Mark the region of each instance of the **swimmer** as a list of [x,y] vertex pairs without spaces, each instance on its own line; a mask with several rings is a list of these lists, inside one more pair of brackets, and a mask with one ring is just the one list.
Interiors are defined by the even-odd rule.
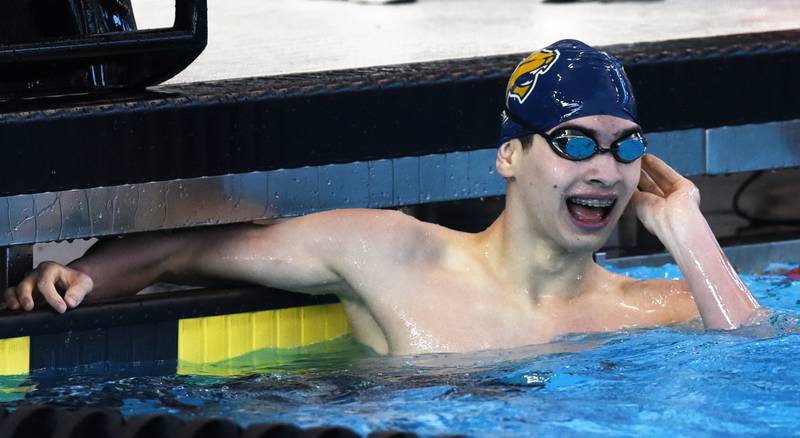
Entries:
[[[700,316],[708,329],[734,329],[747,322],[759,305],[727,260],[700,211],[700,195],[695,185],[654,156],[646,154],[646,141],[637,122],[635,100],[620,62],[607,54],[574,40],[562,40],[529,56],[518,65],[508,81],[496,167],[508,184],[504,210],[484,232],[466,233],[423,222],[397,211],[356,209],[321,212],[267,226],[243,224],[102,241],[68,267],[46,261],[14,288],[4,291],[7,308],[31,310],[38,293],[59,313],[78,306],[85,299],[97,300],[133,294],[154,282],[206,285],[244,283],[310,294],[335,294],[341,299],[356,339],[380,353],[401,354],[474,351],[546,343],[560,335],[575,332],[609,331],[682,322]],[[687,280],[635,280],[608,271],[594,262],[592,254],[604,244],[627,205],[632,209],[647,229],[661,240],[677,262]]]

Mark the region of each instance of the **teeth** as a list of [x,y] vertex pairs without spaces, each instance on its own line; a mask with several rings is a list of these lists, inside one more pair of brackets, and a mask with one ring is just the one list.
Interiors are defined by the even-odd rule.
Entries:
[[609,207],[613,205],[615,201],[614,199],[603,199],[581,198],[570,198],[569,201],[576,204],[592,207],[601,208],[605,207]]

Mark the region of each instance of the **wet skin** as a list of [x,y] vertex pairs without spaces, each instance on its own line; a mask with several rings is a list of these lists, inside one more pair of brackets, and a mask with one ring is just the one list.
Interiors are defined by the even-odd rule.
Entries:
[[[7,307],[32,309],[34,294],[41,294],[59,312],[78,305],[87,294],[92,300],[130,294],[155,281],[207,284],[222,281],[237,281],[308,293],[336,293],[343,303],[357,339],[382,353],[460,352],[543,343],[565,333],[615,330],[685,321],[700,314],[709,328],[734,328],[746,321],[758,306],[720,251],[698,208],[699,196],[695,187],[654,156],[626,164],[617,162],[611,154],[601,154],[577,163],[557,156],[543,138],[535,135],[532,146],[524,151],[520,140],[512,140],[498,148],[497,169],[508,181],[505,210],[489,228],[477,234],[463,233],[417,220],[398,212],[382,210],[340,210],[309,215],[270,226],[243,225],[188,231],[165,236],[142,236],[109,242],[67,267],[51,263],[43,264],[17,287],[6,291]],[[688,281],[637,281],[609,272],[592,262],[592,253],[603,245],[629,201],[639,218],[674,254]],[[606,148],[636,124],[611,116],[589,116],[562,124],[592,132],[600,147]],[[615,202],[602,218],[576,215],[569,199]]]

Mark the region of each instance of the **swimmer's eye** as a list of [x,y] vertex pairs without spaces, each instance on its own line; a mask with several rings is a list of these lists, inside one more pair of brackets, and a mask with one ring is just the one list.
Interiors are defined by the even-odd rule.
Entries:
[[634,161],[643,156],[646,151],[647,142],[644,136],[639,132],[635,132],[629,136],[616,141],[612,147],[612,151],[616,159],[621,162],[628,163]]
[[584,160],[589,158],[595,154],[598,147],[594,139],[584,135],[578,135],[570,133],[562,133],[562,134],[553,138],[553,142],[561,152],[566,155],[568,159],[575,160]]
[[599,153],[612,153],[616,160],[622,163],[630,163],[641,157],[646,151],[646,138],[638,131],[623,137],[614,142],[609,149],[600,148],[594,138],[576,129],[565,129],[552,135],[541,135],[547,140],[554,152],[564,158],[574,161],[586,160]]

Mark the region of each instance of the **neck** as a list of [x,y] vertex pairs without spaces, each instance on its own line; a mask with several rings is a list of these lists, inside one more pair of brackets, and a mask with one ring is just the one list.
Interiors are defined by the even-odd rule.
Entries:
[[525,292],[536,302],[545,298],[559,299],[566,301],[576,297],[582,293],[594,272],[594,264],[591,252],[568,252],[547,237],[542,236],[530,227],[527,218],[514,217],[514,213],[507,208],[491,226],[480,235],[483,253],[494,270],[506,282],[513,288]]

